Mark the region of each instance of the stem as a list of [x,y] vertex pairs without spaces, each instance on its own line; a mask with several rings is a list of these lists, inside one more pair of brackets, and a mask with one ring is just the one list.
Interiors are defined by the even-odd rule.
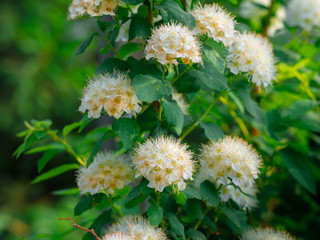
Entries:
[[202,121],[207,115],[218,100],[220,96],[224,94],[226,91],[227,90],[223,90],[223,91],[217,94],[213,99],[211,104],[208,108],[206,112],[201,116],[199,120],[194,123],[188,128],[184,131],[181,137],[181,140],[185,138],[191,131],[199,125],[200,121]]
[[119,54],[117,50],[110,42],[107,34],[105,34],[105,38],[104,39],[108,45],[117,57],[121,60],[124,60],[122,58]]
[[108,195],[108,200],[110,204],[112,212],[112,214],[113,218],[116,223],[118,222],[116,214],[116,208],[111,197],[109,196]]
[[193,64],[191,64],[187,65],[187,66],[179,75],[179,71],[177,66],[177,73],[178,73],[176,77],[172,80],[171,84],[174,85],[175,82],[184,74],[188,71],[189,71],[192,65]]
[[161,192],[157,191],[156,192],[156,202],[157,206],[160,206],[161,194]]
[[265,21],[262,28],[262,35],[266,37],[268,32],[268,29],[270,25],[271,20],[273,13],[273,9],[275,4],[275,0],[271,0],[271,3],[268,9],[268,13],[265,19]]
[[56,133],[50,133],[50,136],[54,141],[59,142],[64,145],[65,148],[68,153],[72,156],[83,166],[85,166],[85,162],[83,160],[74,150],[67,142],[65,138],[65,140],[62,140],[62,139],[58,137]]
[[150,2],[150,22],[151,26],[154,26],[153,11],[153,0],[149,0]]
[[132,17],[134,14],[132,10],[129,5],[130,4],[126,4],[126,5],[128,9],[131,14]]
[[92,230],[83,227],[77,224],[73,221],[71,217],[69,218],[58,218],[58,220],[68,220],[72,222],[73,226],[74,227],[87,231],[91,233],[95,236],[97,240],[101,240],[97,235],[94,230],[95,229],[90,229]]
[[212,208],[213,207],[207,207],[207,208],[203,214],[203,218],[199,219],[196,224],[194,228],[194,230],[198,230],[197,229],[200,225],[202,223],[203,219],[208,213]]
[[159,121],[161,124],[162,114],[162,107],[161,100],[159,100],[159,106],[158,115]]

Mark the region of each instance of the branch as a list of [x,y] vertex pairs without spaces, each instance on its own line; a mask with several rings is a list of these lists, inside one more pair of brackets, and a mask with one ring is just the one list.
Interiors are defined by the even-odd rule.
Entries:
[[95,229],[90,229],[92,230],[83,227],[79,225],[78,225],[73,221],[71,217],[69,218],[58,218],[58,220],[68,220],[72,222],[73,226],[74,227],[79,228],[83,230],[87,231],[93,234],[97,239],[97,240],[101,240],[97,235],[94,230]]

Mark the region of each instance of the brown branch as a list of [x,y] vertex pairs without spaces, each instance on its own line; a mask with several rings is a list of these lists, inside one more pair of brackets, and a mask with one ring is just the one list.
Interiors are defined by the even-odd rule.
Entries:
[[74,227],[79,228],[83,230],[87,231],[93,234],[97,239],[97,240],[101,240],[97,235],[94,230],[95,229],[90,229],[92,230],[83,227],[77,224],[73,221],[71,217],[69,218],[58,218],[58,220],[70,220],[72,222],[73,226]]

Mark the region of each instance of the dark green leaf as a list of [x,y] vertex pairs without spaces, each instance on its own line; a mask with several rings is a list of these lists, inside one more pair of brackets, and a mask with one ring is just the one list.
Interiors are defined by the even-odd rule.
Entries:
[[186,198],[190,198],[201,199],[200,193],[195,189],[188,185],[187,185],[184,191],[182,192],[188,197]]
[[125,205],[126,208],[132,208],[136,206],[140,203],[145,201],[148,197],[147,195],[139,195],[139,196],[126,202]]
[[122,0],[122,2],[123,2],[130,5],[137,5],[143,2],[143,0]]
[[208,216],[205,216],[202,222],[203,224],[204,225],[208,227],[215,232],[219,232],[217,231],[219,230],[217,225],[212,221],[211,220]]
[[202,200],[207,201],[208,203],[214,207],[218,206],[219,204],[219,196],[218,191],[215,186],[214,184],[209,181],[204,181],[206,182],[201,183],[200,188],[200,192]]
[[93,200],[91,195],[82,195],[79,201],[75,207],[74,210],[74,215],[77,216],[81,215],[81,214],[90,209],[93,207]]
[[127,61],[130,70],[129,75],[132,78],[139,74],[149,74],[160,77],[162,76],[162,72],[153,64],[149,64],[149,63],[145,61],[145,59],[138,60],[131,56],[127,59]]
[[287,166],[288,170],[293,177],[305,188],[313,194],[316,195],[316,186],[314,177],[310,168],[306,163],[305,160],[307,157],[297,152],[292,149],[285,150],[281,151],[281,154],[285,164]]
[[168,22],[172,20],[180,22],[189,27],[192,28],[195,26],[196,22],[195,18],[190,14],[186,12],[182,9],[178,3],[170,0],[164,0],[159,7],[162,17],[165,22]]
[[132,84],[135,90],[136,94],[139,99],[139,100],[144,101],[150,102],[158,100],[164,96],[164,95],[168,95],[172,93],[172,88],[171,83],[167,80],[158,78],[158,77],[151,75],[145,75],[139,74],[132,80]]
[[203,49],[205,55],[212,64],[216,67],[219,72],[223,73],[225,68],[225,61],[216,50],[212,48],[205,45],[204,44]]
[[[103,212],[93,223],[89,228],[90,229],[94,229],[95,233],[99,236],[101,232],[103,226],[107,224],[111,223],[111,212],[109,211],[105,211],[107,212]],[[82,239],[83,240],[97,240],[94,235],[90,234],[92,233],[86,233]]]
[[132,42],[129,42],[129,43],[122,45],[118,52],[120,56],[124,59],[129,55],[134,52],[139,51],[140,51],[141,47],[141,44],[136,43]]
[[156,226],[157,226],[161,223],[163,216],[163,209],[159,206],[158,206],[153,198],[150,198],[149,201],[149,207],[147,213],[149,220],[150,224]]
[[223,212],[226,217],[225,221],[228,226],[234,231],[239,234],[240,234],[248,229],[247,218],[247,216],[245,212],[241,210],[238,210],[224,206],[219,207],[221,208]]
[[150,135],[153,137],[157,137],[165,135],[168,133],[166,129],[161,127],[161,126],[158,122],[158,125],[151,131]]
[[93,34],[79,45],[79,46],[76,50],[71,61],[70,66],[71,66],[75,58],[76,57],[84,52],[91,43],[94,37],[95,36],[99,34],[95,33]]
[[205,135],[209,138],[207,139],[213,140],[217,140],[224,137],[224,133],[222,129],[214,123],[212,122],[208,122],[206,123],[200,122],[200,127],[204,129],[205,133]]
[[224,74],[218,71],[210,62],[206,61],[204,61],[204,67],[201,66],[197,69],[200,71],[191,71],[193,75],[197,78],[207,87],[212,90],[220,90],[224,89],[228,87],[226,79]]
[[126,62],[116,58],[107,58],[107,59],[103,61],[103,62],[97,69],[95,73],[102,73],[106,72],[109,73],[113,73],[115,70],[126,71],[128,70],[128,65]]
[[181,238],[186,239],[186,237],[184,231],[184,227],[182,223],[179,220],[176,215],[172,213],[168,213],[167,215],[168,223],[173,232],[179,237],[183,237]]
[[151,26],[146,20],[146,19],[139,15],[134,15],[131,20],[129,31],[129,39],[130,41],[135,38],[142,37],[140,38],[146,39],[151,33]]
[[182,131],[182,129],[184,125],[184,115],[182,111],[176,102],[177,101],[169,100],[165,100],[165,99],[161,101],[161,102],[163,109],[164,116],[169,125],[169,127],[173,129],[177,135],[180,135]]
[[195,230],[191,228],[186,231],[187,236],[193,240],[205,240],[207,239],[203,233],[199,231]]
[[42,174],[35,178],[32,182],[32,184],[40,182],[54,177],[71,170],[78,169],[79,167],[79,165],[77,164],[64,164],[50,170]]
[[264,124],[265,122],[265,118],[264,114],[256,102],[253,100],[252,99],[248,90],[246,89],[241,88],[236,90],[245,103],[246,109],[250,115],[251,115],[256,118],[257,121]]
[[21,154],[37,142],[37,138],[35,134],[30,134],[25,137],[24,141],[16,150],[13,154],[13,156],[16,156],[16,158],[19,158]]
[[201,201],[197,199],[188,199],[186,203],[183,207],[185,210],[188,216],[191,216],[193,221],[192,221],[193,223],[196,219],[200,219],[203,218],[202,205],[202,201]]
[[106,130],[108,131],[105,131],[101,133],[100,134],[98,142],[96,143],[89,157],[86,162],[86,166],[88,167],[93,161],[94,156],[99,152],[102,142],[104,141],[106,137],[112,136],[114,135],[112,131],[110,130]]
[[121,141],[126,149],[129,149],[140,135],[140,127],[136,122],[134,119],[122,118],[115,120],[113,124],[112,125],[112,130],[117,134],[120,136]]

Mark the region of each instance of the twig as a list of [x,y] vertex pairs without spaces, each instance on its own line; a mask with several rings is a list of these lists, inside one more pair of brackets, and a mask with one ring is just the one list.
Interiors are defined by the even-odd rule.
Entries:
[[58,220],[68,220],[72,222],[73,226],[74,227],[79,228],[83,230],[87,231],[93,234],[97,239],[97,240],[101,240],[97,235],[94,230],[95,229],[90,229],[92,230],[83,227],[77,224],[73,221],[71,217],[69,218],[58,218]]

